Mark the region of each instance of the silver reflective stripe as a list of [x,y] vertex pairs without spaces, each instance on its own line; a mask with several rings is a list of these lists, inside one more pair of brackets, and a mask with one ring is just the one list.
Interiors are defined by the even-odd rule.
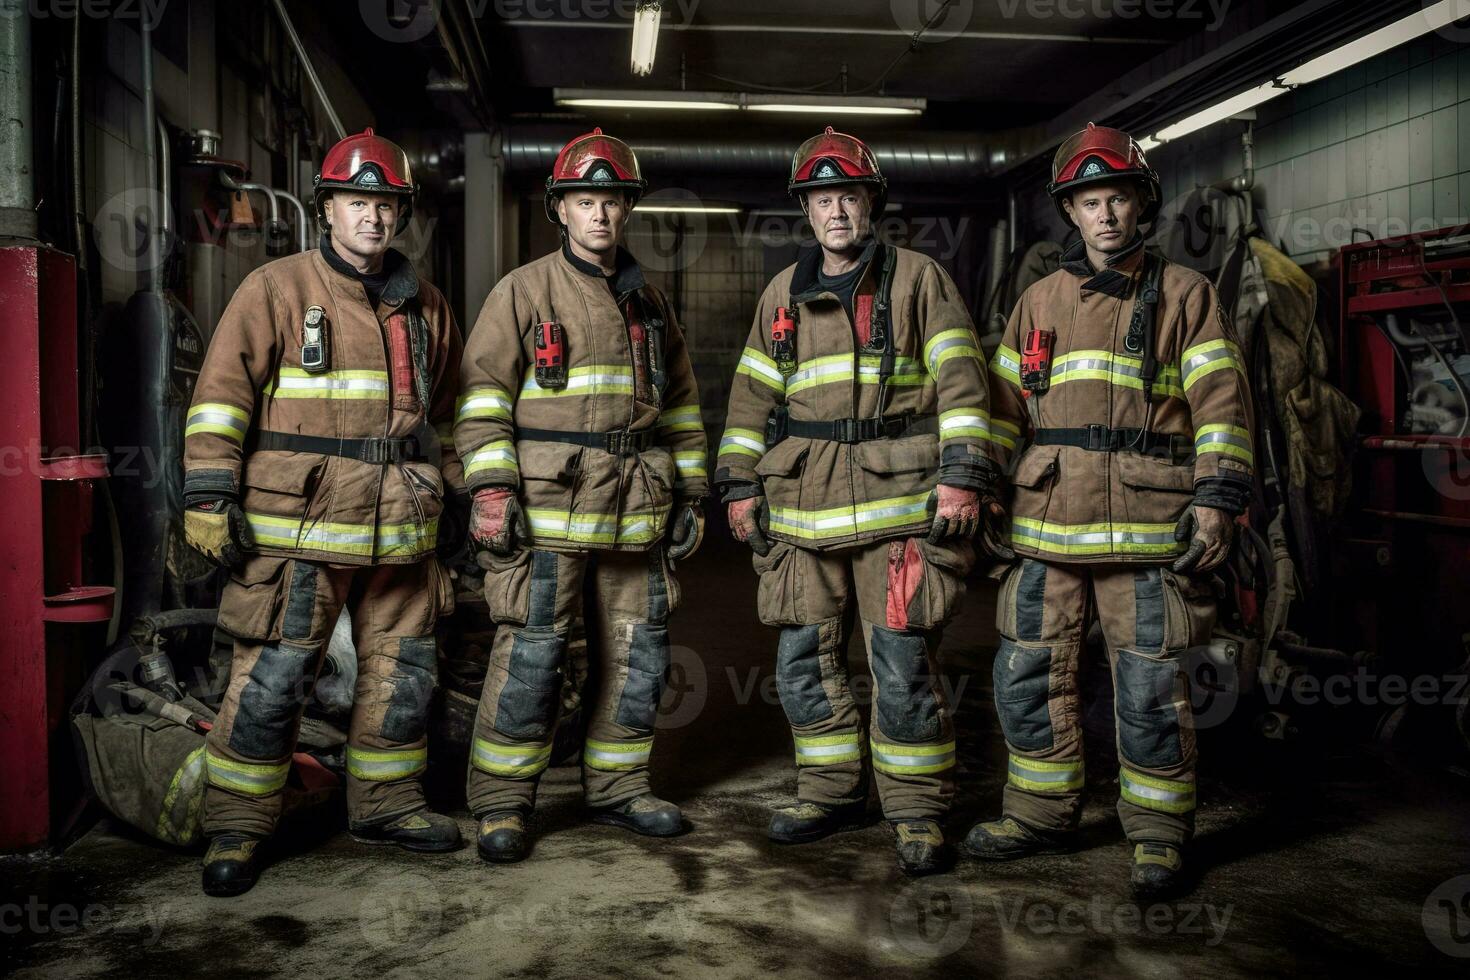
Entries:
[[956,757],[954,751],[936,755],[900,755],[875,749],[874,754],[877,759],[887,765],[898,767],[919,767],[940,766],[952,763]]
[[747,349],[740,359],[737,372],[742,368],[748,373],[756,375],[779,388],[784,387],[785,381],[779,370],[772,364],[763,361]]
[[461,419],[487,414],[509,414],[512,405],[508,398],[495,394],[482,394],[467,396],[461,405],[458,414]]
[[943,418],[940,423],[941,434],[946,431],[961,428],[977,428],[989,431],[990,423],[988,418],[976,415],[964,415]]
[[822,758],[850,754],[859,748],[855,738],[854,742],[848,743],[825,745],[802,745],[799,741],[796,746],[797,755],[806,758]]
[[818,364],[811,367],[799,369],[787,379],[787,386],[791,387],[821,378],[837,375],[851,378],[851,363],[835,363]]
[[1249,440],[1227,432],[1212,432],[1201,436],[1196,439],[1196,450],[1202,450],[1210,444],[1224,444],[1238,447],[1249,452],[1251,446]]
[[227,412],[202,408],[196,410],[189,415],[186,422],[187,426],[191,427],[198,424],[208,424],[224,426],[238,431],[243,435],[249,426],[247,422]]
[[292,390],[319,390],[387,392],[389,388],[387,379],[367,378],[336,378],[328,376],[316,377],[298,377],[282,376],[276,386],[277,390],[285,391]]
[[945,351],[958,347],[976,348],[972,338],[968,336],[957,336],[952,338],[939,341],[933,344],[926,353],[931,374],[937,374],[941,358]]
[[1079,762],[1075,768],[1057,769],[1038,769],[1025,766],[1023,762],[1012,756],[1008,768],[1012,774],[1033,782],[1056,783],[1064,784],[1074,780],[1081,765]]
[[742,436],[732,435],[727,434],[722,437],[721,443],[723,452],[723,447],[728,444],[741,446],[763,455],[766,450],[765,444],[761,441]]

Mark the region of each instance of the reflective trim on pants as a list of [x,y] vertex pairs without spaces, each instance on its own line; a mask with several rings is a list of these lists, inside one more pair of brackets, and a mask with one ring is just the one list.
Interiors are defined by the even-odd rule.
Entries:
[[956,743],[952,741],[933,745],[901,745],[881,743],[874,740],[872,746],[874,768],[882,772],[893,775],[919,775],[940,772],[951,768],[955,763]]
[[265,796],[280,791],[284,787],[288,777],[290,764],[289,760],[278,763],[255,764],[238,762],[217,756],[212,753],[206,753],[209,784],[239,794],[253,796]]
[[825,765],[857,761],[861,759],[863,754],[863,740],[858,732],[833,735],[807,737],[795,736],[795,761],[798,766],[807,765]]
[[1120,770],[1121,795],[1124,800],[1137,806],[1166,813],[1179,814],[1192,812],[1195,808],[1195,784],[1191,782],[1168,780],[1142,774],[1123,766]]
[[652,739],[636,743],[610,743],[587,739],[584,751],[584,764],[594,769],[605,771],[621,771],[641,768],[648,765],[653,744]]
[[346,751],[347,771],[356,779],[375,782],[385,782],[409,778],[423,771],[427,767],[428,749],[424,748],[393,750],[371,750],[349,746]]
[[476,737],[473,743],[472,762],[475,768],[492,775],[510,778],[526,778],[538,775],[548,767],[552,748],[550,744],[505,745]]
[[1011,753],[1009,757],[1007,780],[1008,784],[1024,791],[1042,794],[1056,794],[1076,792],[1082,788],[1084,783],[1083,759],[1079,759],[1060,762],[1044,762],[1027,758]]

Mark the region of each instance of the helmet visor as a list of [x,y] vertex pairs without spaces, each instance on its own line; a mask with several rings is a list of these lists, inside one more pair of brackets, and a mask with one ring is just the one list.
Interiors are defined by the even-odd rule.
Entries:
[[[869,178],[877,176],[876,164],[866,146],[854,138],[842,133],[828,132],[811,138],[803,143],[794,156],[790,181],[795,182],[841,177],[854,178]],[[840,175],[820,172],[818,165],[827,160],[841,171]]]

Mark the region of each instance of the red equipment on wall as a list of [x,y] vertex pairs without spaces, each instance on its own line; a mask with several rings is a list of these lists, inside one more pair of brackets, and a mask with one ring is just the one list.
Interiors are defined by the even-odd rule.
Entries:
[[[86,585],[83,542],[91,526],[93,481],[107,477],[106,454],[80,454],[76,288],[76,267],[71,256],[46,248],[0,248],[0,304],[7,316],[6,356],[0,359],[0,520],[4,528],[5,558],[0,567],[0,674],[5,680],[5,710],[0,712],[0,750],[6,775],[0,782],[0,852],[27,849],[47,843],[60,808],[55,791],[76,779],[55,777],[71,763],[64,697],[84,676],[82,624],[106,623],[112,617],[114,588]],[[54,741],[59,765],[52,765]]]

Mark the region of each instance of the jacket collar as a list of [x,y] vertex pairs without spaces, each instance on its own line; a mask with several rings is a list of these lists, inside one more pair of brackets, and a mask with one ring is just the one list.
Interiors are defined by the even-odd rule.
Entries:
[[[391,248],[385,253],[383,271],[388,274],[388,281],[380,297],[380,302],[389,306],[397,306],[418,294],[418,278],[411,262],[401,253]],[[319,250],[323,258],[332,270],[359,284],[364,277],[335,252],[330,240],[330,232],[324,232],[320,239]]]
[[563,235],[562,254],[566,262],[579,272],[587,276],[607,281],[614,294],[620,297],[642,289],[646,284],[646,280],[637,261],[625,247],[618,246],[615,259],[615,271],[611,276],[605,275],[599,266],[581,259],[573,253],[567,240]]
[[1101,272],[1094,272],[1087,257],[1085,242],[1080,239],[1065,250],[1060,260],[1060,268],[1073,275],[1084,280],[1079,287],[1083,292],[1098,292],[1117,298],[1128,296],[1143,255],[1144,237],[1136,233],[1134,239],[1122,250],[1109,257],[1106,267]]
[[[823,250],[819,244],[813,244],[802,248],[799,253],[790,288],[792,304],[796,304],[811,301],[826,292],[820,285],[819,275],[823,258]],[[860,283],[866,275],[866,270],[872,263],[877,250],[877,240],[870,237],[859,259],[859,266],[864,269],[864,276],[858,278]]]

